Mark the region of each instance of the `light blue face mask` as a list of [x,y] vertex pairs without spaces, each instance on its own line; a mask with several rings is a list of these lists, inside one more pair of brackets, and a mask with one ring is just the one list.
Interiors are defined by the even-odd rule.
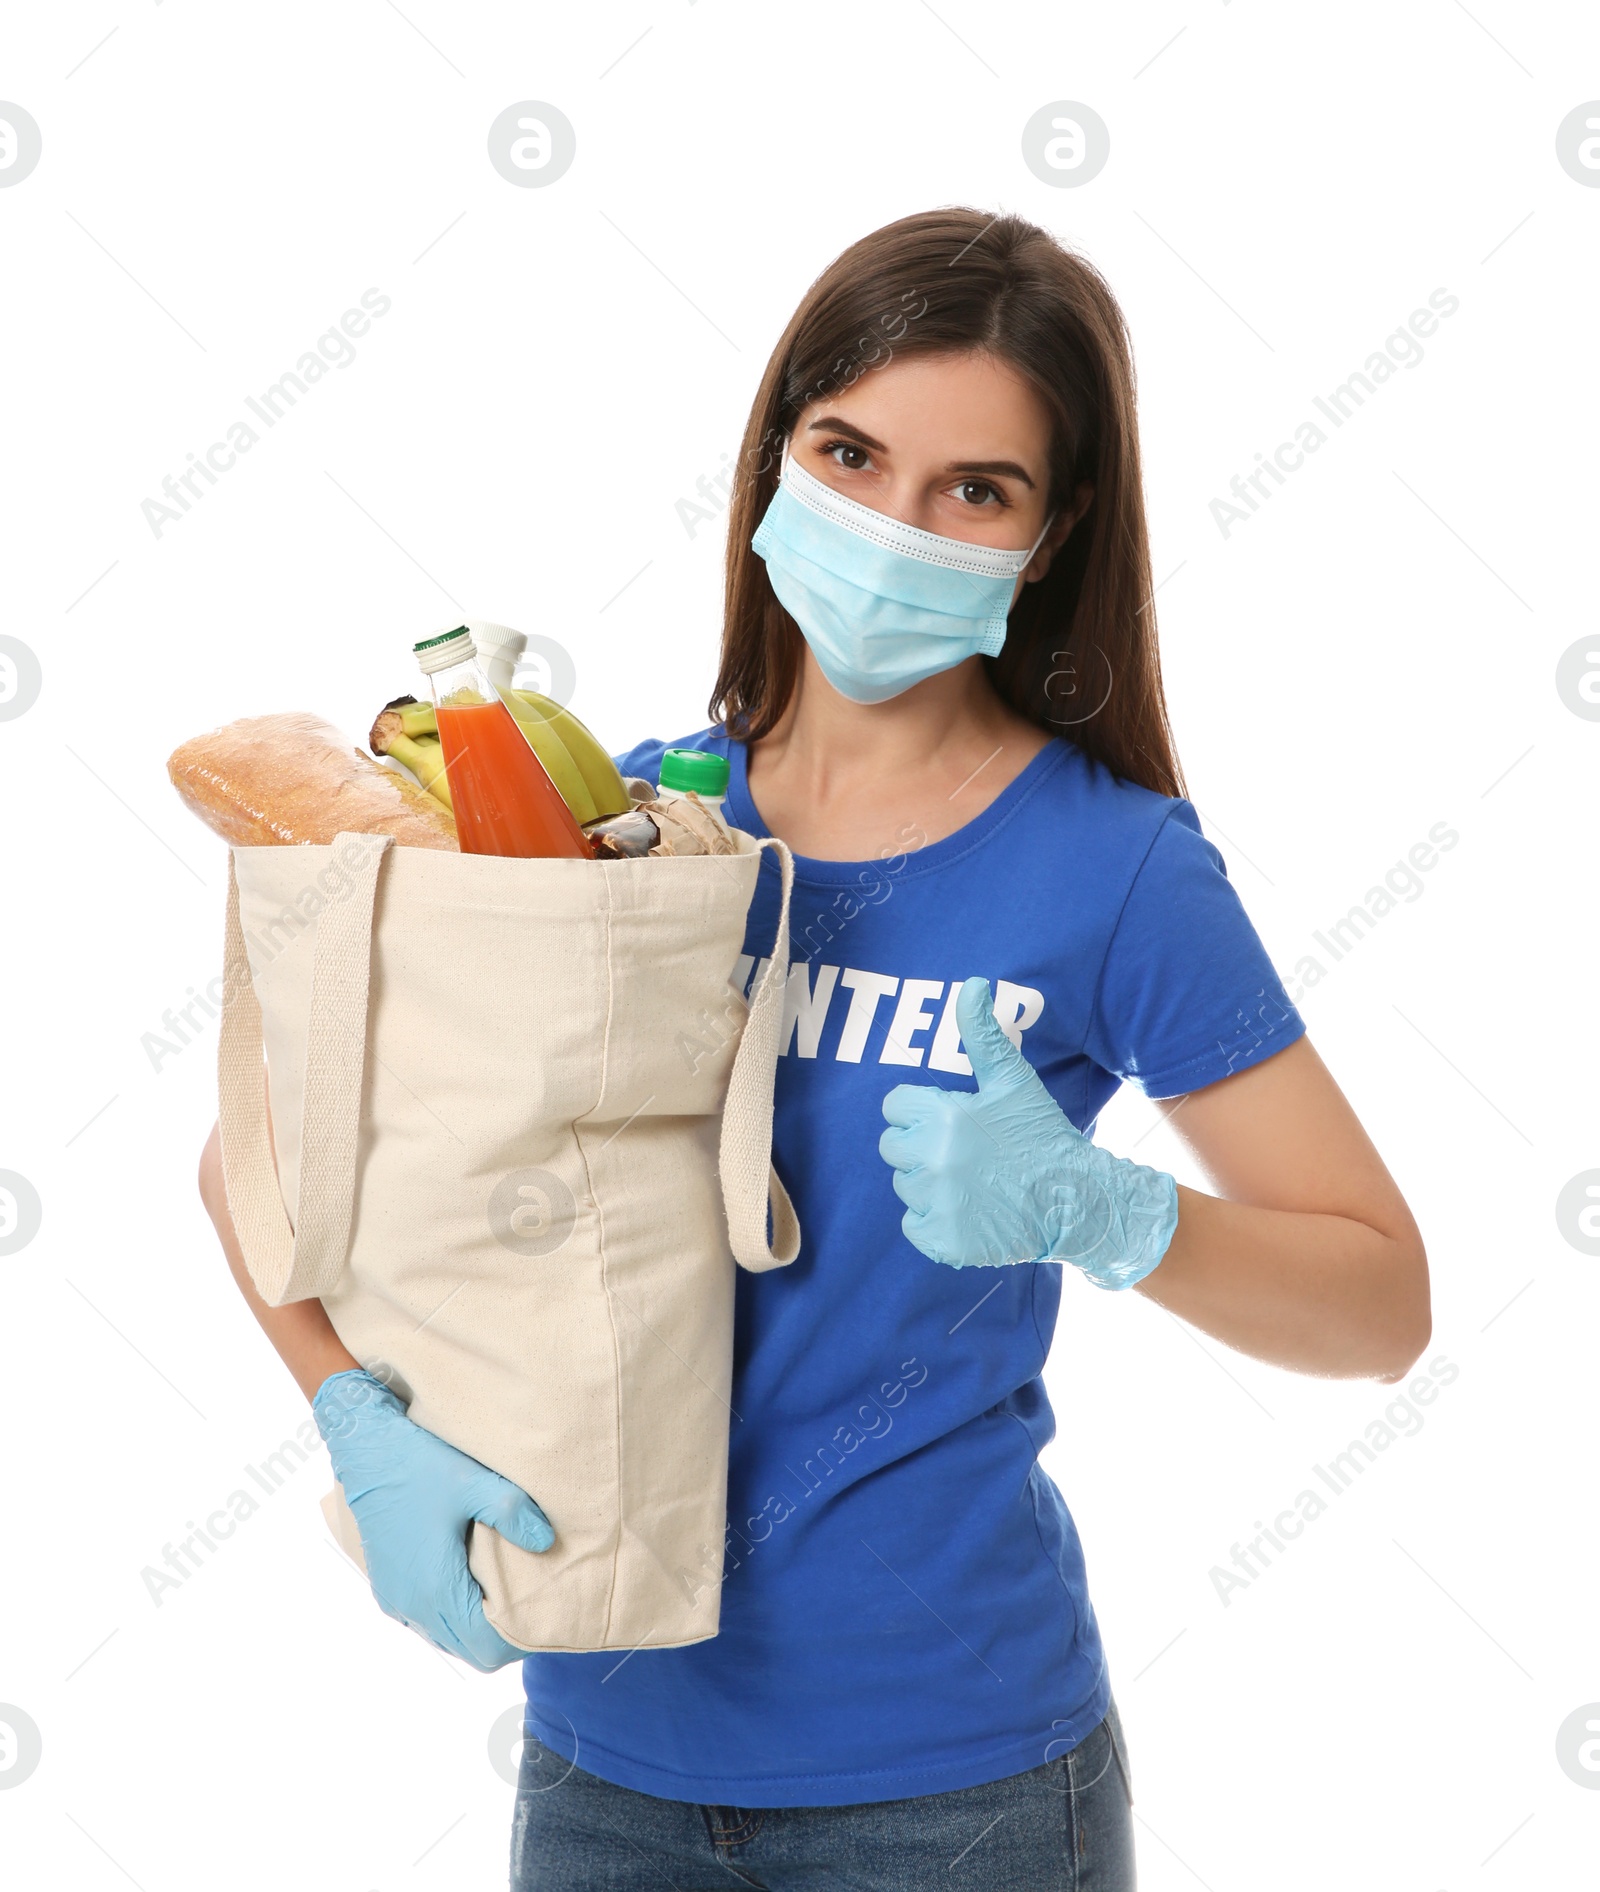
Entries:
[[798,624],[830,685],[855,703],[881,703],[975,654],[997,655],[1003,645],[1016,579],[1027,567],[1050,525],[1050,518],[1028,550],[1001,550],[926,532],[843,496],[799,467],[786,453],[779,485],[750,543],[766,564],[775,595]]

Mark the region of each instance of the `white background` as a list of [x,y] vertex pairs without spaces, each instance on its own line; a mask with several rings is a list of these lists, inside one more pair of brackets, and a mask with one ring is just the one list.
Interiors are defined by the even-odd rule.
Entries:
[[[0,88],[43,127],[39,168],[0,197],[2,629],[38,653],[43,694],[0,729],[6,767],[4,1167],[38,1189],[43,1230],[0,1264],[0,1418],[5,1434],[0,1695],[43,1730],[42,1763],[0,1795],[0,1870],[13,1886],[452,1888],[503,1884],[512,1791],[490,1763],[490,1731],[519,1698],[518,1671],[471,1675],[384,1619],[326,1537],[319,1452],[159,1610],[140,1574],[305,1420],[305,1406],[241,1306],[194,1194],[193,1164],[213,1114],[212,1036],[153,1066],[141,1039],[219,969],[224,850],[177,802],[161,766],[177,741],[229,717],[304,705],[360,734],[381,701],[411,686],[410,641],[470,614],[558,637],[579,667],[575,707],[612,747],[702,726],[719,632],[721,519],[689,536],[674,507],[733,452],[765,357],[809,280],[846,243],[892,217],[947,201],[1023,212],[1089,254],[1121,297],[1136,343],[1165,673],[1191,791],[1284,975],[1437,822],[1460,842],[1302,1001],[1313,1036],[1400,1181],[1428,1237],[1438,1355],[1459,1377],[1271,1569],[1222,1604],[1210,1575],[1402,1389],[1296,1378],[1232,1354],[1140,1299],[1069,1282],[1048,1377],[1061,1428],[1045,1459],[1077,1516],[1132,1752],[1142,1885],[1150,1892],[1592,1886],[1600,1797],[1558,1765],[1557,1728],[1600,1694],[1593,1478],[1598,1260],[1563,1237],[1557,1192],[1600,1160],[1593,1106],[1594,723],[1557,694],[1557,658],[1596,627],[1593,576],[1597,191],[1557,165],[1556,125],[1600,89],[1600,20],[1575,8],[1438,0],[1270,8],[1260,0],[1122,6],[797,4],[227,6],[106,2],[13,13]],[[1460,310],[1256,515],[1224,537],[1207,509],[1441,287]],[[158,538],[140,510],[372,287],[393,307],[302,402]],[[577,161],[549,188],[515,189],[486,160],[490,121],[525,98],[555,103],[577,127]],[[1023,164],[1022,125],[1058,99],[1086,101],[1111,127],[1111,161],[1089,184],[1054,189]],[[1127,1094],[1102,1117],[1101,1140],[1187,1174],[1150,1107]]]

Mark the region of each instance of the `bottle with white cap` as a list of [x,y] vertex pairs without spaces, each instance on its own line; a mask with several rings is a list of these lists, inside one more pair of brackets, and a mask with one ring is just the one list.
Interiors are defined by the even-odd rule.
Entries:
[[488,681],[502,694],[514,687],[516,669],[525,651],[527,641],[526,634],[504,626],[483,621],[467,620],[466,627],[471,634],[476,654]]

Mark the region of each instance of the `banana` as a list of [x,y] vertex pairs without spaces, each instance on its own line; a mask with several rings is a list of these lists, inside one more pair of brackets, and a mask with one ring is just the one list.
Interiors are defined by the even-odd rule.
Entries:
[[553,725],[539,716],[530,713],[526,705],[517,700],[517,693],[507,693],[507,704],[524,736],[544,767],[579,825],[597,818],[597,806],[579,764]]
[[632,806],[631,797],[615,764],[596,738],[576,716],[546,696],[528,690],[512,690],[511,697],[519,700],[548,729],[557,735],[582,775],[596,810],[595,818],[605,818],[625,812]]
[[432,740],[416,739],[404,732],[405,715],[403,710],[392,705],[379,714],[369,735],[369,745],[374,754],[390,756],[411,771],[425,789],[448,808],[453,808],[441,747],[436,737]]
[[388,753],[411,769],[425,788],[453,812],[453,804],[441,747],[438,742],[417,742],[402,736],[391,740]]

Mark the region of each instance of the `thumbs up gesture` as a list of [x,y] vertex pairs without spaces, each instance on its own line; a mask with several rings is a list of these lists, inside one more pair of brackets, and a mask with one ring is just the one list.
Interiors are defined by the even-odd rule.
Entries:
[[1101,1288],[1130,1287],[1159,1265],[1177,1225],[1177,1190],[1171,1175],[1114,1156],[1080,1135],[996,1020],[988,982],[975,976],[963,983],[955,1013],[978,1086],[976,1094],[910,1084],[895,1086],[882,1101],[888,1127],[880,1137],[879,1152],[893,1170],[893,1188],[907,1207],[901,1224],[908,1240],[932,1260],[955,1267],[1041,1261],[1073,1261]]

